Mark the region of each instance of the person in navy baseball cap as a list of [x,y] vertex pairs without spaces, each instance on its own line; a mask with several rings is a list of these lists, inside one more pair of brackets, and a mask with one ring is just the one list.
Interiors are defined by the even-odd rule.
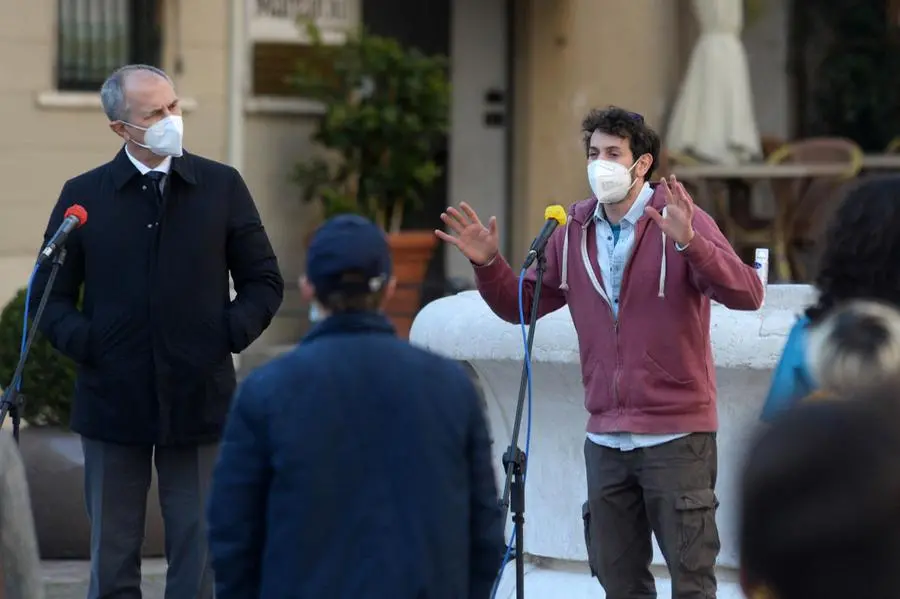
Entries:
[[391,253],[384,232],[369,220],[357,215],[339,215],[324,222],[315,233],[308,249],[306,275],[301,281],[301,288],[304,298],[311,303],[310,320],[314,322],[338,312],[380,311],[395,289],[395,280],[392,276]]
[[304,597],[333,599],[488,598],[503,561],[505,512],[499,506],[491,443],[483,402],[469,372],[456,362],[401,339],[382,309],[394,288],[389,247],[384,232],[362,217],[345,215],[328,220],[316,231],[308,250],[307,273],[301,283],[304,295],[328,317],[309,329],[295,347],[256,369],[243,380],[233,400],[207,503],[209,550],[216,579],[216,599]]

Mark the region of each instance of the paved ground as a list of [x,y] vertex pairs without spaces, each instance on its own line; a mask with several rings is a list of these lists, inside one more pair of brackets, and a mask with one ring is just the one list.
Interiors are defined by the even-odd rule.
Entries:
[[[44,562],[44,576],[47,592],[46,599],[86,599],[89,574],[89,566],[88,562],[72,561],[56,561],[54,562]],[[145,560],[143,566],[143,599],[163,599],[165,565],[162,560]]]

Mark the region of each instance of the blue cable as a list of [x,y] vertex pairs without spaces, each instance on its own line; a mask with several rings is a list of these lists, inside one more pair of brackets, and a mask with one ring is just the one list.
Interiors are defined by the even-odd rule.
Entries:
[[[22,334],[20,348],[20,355],[25,352],[28,333],[29,311],[29,307],[31,298],[32,286],[35,276],[38,270],[36,265],[30,276],[27,284],[23,320]],[[17,392],[21,392],[21,375],[12,383]]]
[[[524,306],[524,281],[527,270],[523,269],[520,274],[518,288],[518,306],[524,351],[524,361],[527,379],[527,409],[525,453],[526,460],[530,454],[530,445],[532,422],[532,378],[531,357],[528,346],[526,322]],[[494,583],[490,599],[496,599],[496,595],[503,572],[509,562],[515,542],[515,528],[508,543],[500,569]],[[522,477],[524,486],[527,476],[527,467]],[[518,560],[524,556],[517,556]],[[535,322],[530,324],[535,327]]]

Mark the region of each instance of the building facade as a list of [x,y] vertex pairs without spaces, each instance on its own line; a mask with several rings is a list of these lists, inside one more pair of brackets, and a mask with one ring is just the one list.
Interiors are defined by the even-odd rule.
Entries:
[[[190,151],[236,165],[246,178],[276,249],[288,286],[283,311],[255,348],[290,343],[307,325],[294,282],[302,272],[305,236],[314,219],[290,177],[293,165],[313,155],[310,137],[322,108],[293,94],[284,79],[306,42],[294,22],[297,14],[312,14],[333,43],[357,25],[450,56],[453,82],[452,125],[446,159],[446,181],[416,224],[431,229],[444,205],[467,200],[482,213],[499,217],[505,252],[519,254],[539,228],[546,204],[568,204],[588,194],[579,124],[590,107],[618,103],[642,114],[662,131],[696,35],[688,0],[261,0],[7,0],[0,4],[0,113],[6,117],[6,135],[0,138],[0,176],[6,185],[0,203],[0,298],[8,298],[26,283],[50,211],[65,180],[112,158],[121,140],[108,130],[96,90],[107,74],[120,64],[139,61],[159,65],[173,76],[185,109],[185,145]],[[768,92],[757,100],[757,115],[762,133],[786,136],[789,130],[785,74],[785,9],[777,2],[746,35],[754,87]],[[471,277],[469,266],[459,257],[440,248],[431,278]],[[435,297],[443,291],[435,287],[426,296]]]

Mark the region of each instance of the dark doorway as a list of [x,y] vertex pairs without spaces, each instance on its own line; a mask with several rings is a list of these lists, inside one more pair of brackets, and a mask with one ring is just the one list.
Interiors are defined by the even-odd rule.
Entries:
[[[364,0],[362,20],[367,31],[373,34],[395,38],[404,45],[415,47],[427,54],[441,54],[450,57],[450,46],[451,0]],[[440,216],[447,204],[447,172],[448,158],[446,139],[438,161],[445,173],[426,199],[424,209],[404,219],[404,229],[433,229],[439,226]],[[439,244],[427,271],[422,293],[422,305],[446,294],[445,244]]]

